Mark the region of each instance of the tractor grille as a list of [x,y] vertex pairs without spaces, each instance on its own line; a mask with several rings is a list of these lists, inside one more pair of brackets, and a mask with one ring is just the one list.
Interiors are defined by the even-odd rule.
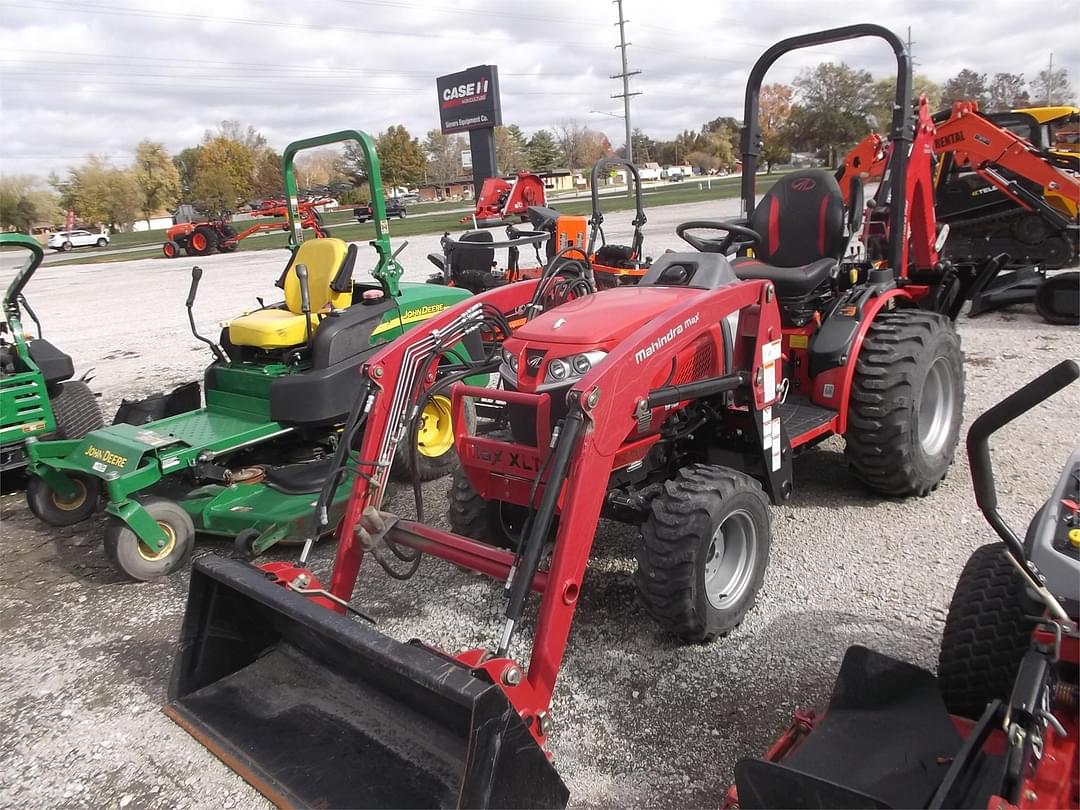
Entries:
[[715,345],[711,339],[704,337],[692,345],[692,353],[687,361],[681,362],[670,384],[678,385],[713,376],[718,373]]

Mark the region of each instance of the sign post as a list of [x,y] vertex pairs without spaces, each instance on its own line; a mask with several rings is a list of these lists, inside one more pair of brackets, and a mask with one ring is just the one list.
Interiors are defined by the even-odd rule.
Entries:
[[474,197],[479,195],[485,178],[498,176],[493,129],[502,124],[497,65],[478,65],[457,73],[437,78],[441,130],[443,134],[469,133],[474,190]]

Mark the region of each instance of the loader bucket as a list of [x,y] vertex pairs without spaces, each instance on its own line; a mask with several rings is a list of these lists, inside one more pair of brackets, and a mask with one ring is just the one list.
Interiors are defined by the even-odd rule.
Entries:
[[207,555],[194,562],[188,604],[169,692],[168,715],[279,807],[361,808],[526,807],[565,807],[569,792],[499,686],[451,658],[415,642],[400,643],[269,581],[256,567],[236,561]]

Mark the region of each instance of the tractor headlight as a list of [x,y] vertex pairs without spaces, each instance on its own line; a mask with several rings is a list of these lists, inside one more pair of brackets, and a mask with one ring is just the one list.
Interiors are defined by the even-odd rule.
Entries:
[[506,350],[503,350],[503,358],[504,362],[515,375],[518,371],[518,359],[514,354]]
[[605,351],[596,350],[561,358],[553,359],[548,364],[544,382],[548,385],[557,384],[561,385],[579,378],[585,375],[606,355]]

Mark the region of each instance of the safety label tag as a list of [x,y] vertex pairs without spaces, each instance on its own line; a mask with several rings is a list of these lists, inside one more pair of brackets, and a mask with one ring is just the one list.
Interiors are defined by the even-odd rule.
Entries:
[[171,443],[171,439],[156,433],[152,430],[148,429],[144,429],[135,433],[135,439],[141,443],[153,447],[157,447]]
[[782,452],[780,421],[779,416],[773,418],[773,408],[766,407],[761,410],[762,428],[762,441],[763,449],[770,458],[770,464],[772,471],[776,471],[780,468]]
[[763,398],[765,402],[772,402],[776,397],[776,392],[779,381],[779,375],[777,369],[777,365],[782,353],[782,343],[779,339],[763,344],[761,352],[762,356]]

